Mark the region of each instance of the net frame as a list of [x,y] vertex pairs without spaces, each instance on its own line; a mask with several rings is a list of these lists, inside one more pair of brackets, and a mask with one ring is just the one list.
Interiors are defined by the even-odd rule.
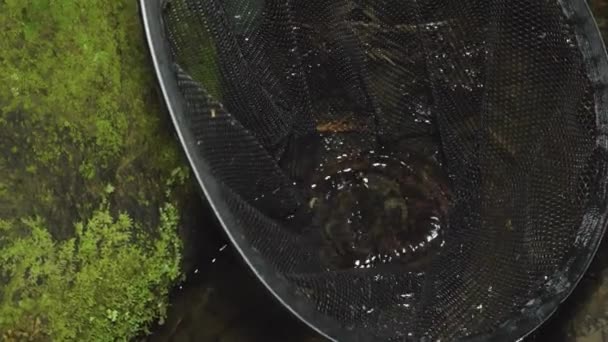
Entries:
[[[592,200],[588,205],[575,243],[576,247],[569,257],[563,270],[547,280],[545,287],[540,290],[538,296],[524,308],[519,316],[506,321],[490,334],[471,336],[465,340],[471,341],[502,340],[518,340],[528,335],[549,318],[577,285],[596,252],[608,221],[608,121],[608,62],[602,38],[587,3],[583,0],[558,0],[567,21],[574,29],[578,47],[583,57],[587,75],[593,86],[597,130],[598,134],[595,143],[595,150],[601,163],[596,176]],[[275,272],[274,268],[254,249],[250,248],[237,220],[228,209],[225,201],[217,200],[215,195],[223,191],[214,177],[204,177],[212,172],[208,165],[201,157],[193,134],[186,124],[184,105],[185,100],[180,92],[175,77],[175,69],[165,35],[161,12],[167,0],[140,0],[140,10],[146,38],[160,89],[179,140],[198,183],[230,240],[251,270],[277,300],[295,316],[323,336],[331,340],[362,341],[374,341],[374,337],[363,332],[340,328],[331,320],[318,314],[305,299],[298,295],[296,287],[290,285],[286,279]]]

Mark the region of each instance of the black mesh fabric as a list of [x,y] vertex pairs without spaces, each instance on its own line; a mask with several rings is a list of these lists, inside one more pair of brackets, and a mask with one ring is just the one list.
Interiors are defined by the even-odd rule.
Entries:
[[[283,298],[288,307],[332,338],[342,340],[342,330],[379,341],[446,340],[490,335],[512,323],[526,325],[526,315],[542,320],[550,313],[539,309],[556,298],[563,298],[583,270],[604,228],[606,195],[603,188],[606,163],[602,123],[604,90],[592,76],[590,63],[605,63],[587,56],[590,43],[576,31],[576,23],[561,0],[171,0],[164,3],[162,18],[179,92],[185,101],[183,126],[192,133],[198,155],[208,167],[201,175],[219,184],[206,194],[224,218],[225,228],[251,265],[265,269],[258,274],[269,287],[283,288],[294,294]],[[361,174],[376,168],[432,199],[435,207],[415,206],[417,211],[432,210],[439,217],[435,236],[410,229],[407,247],[399,243],[392,253],[345,267],[329,266],[323,224],[311,208],[327,204],[334,213],[342,213],[342,205],[327,194],[315,198],[314,188],[335,175],[355,171]],[[377,156],[384,151],[402,162],[403,169],[392,171],[388,157]],[[340,172],[341,158],[358,160]],[[368,200],[370,207],[383,201],[381,197]],[[418,214],[408,207],[408,218]]]

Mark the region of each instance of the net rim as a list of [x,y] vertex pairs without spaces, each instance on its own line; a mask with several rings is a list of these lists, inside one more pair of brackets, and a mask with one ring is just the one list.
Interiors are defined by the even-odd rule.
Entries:
[[[184,124],[184,100],[179,92],[174,76],[168,44],[164,37],[164,26],[161,11],[170,0],[139,0],[139,10],[150,55],[159,87],[178,139],[199,185],[226,234],[248,267],[275,299],[292,314],[320,335],[332,341],[345,340],[356,342],[374,341],[373,337],[358,331],[338,329],[336,324],[313,309],[310,304],[294,294],[295,287],[288,284],[287,280],[277,275],[269,264],[254,250],[246,250],[242,247],[246,241],[244,234],[238,234],[232,227],[239,226],[223,202],[214,200],[209,194],[221,192],[221,185],[211,177],[204,178],[201,174],[210,174],[209,168],[196,151],[195,140]],[[590,203],[585,210],[585,217],[579,231],[589,231],[586,243],[574,253],[567,268],[548,281],[547,285],[533,303],[525,308],[517,318],[505,322],[492,332],[468,337],[463,341],[520,341],[538,328],[554,314],[559,306],[574,290],[593,260],[608,224],[608,172],[604,172],[604,178],[596,180],[594,194],[601,191],[600,203]],[[608,171],[608,58],[601,34],[587,2],[583,0],[555,0],[560,6],[567,21],[573,26],[578,46],[582,54],[587,74],[594,89],[597,134],[595,150],[600,154],[602,170]]]
[[[175,73],[170,62],[170,51],[165,39],[162,11],[168,0],[139,0],[140,14],[149,51],[159,87],[177,136],[194,174],[198,184],[227,236],[249,269],[277,301],[292,314],[320,335],[332,341],[338,341],[335,336],[339,336],[353,342],[364,342],[373,341],[373,337],[365,335],[360,332],[347,331],[343,329],[336,329],[337,325],[310,308],[310,304],[295,294],[295,287],[289,285],[285,279],[277,275],[260,255],[254,251],[244,249],[245,235],[237,234],[233,228],[229,229],[226,227],[238,227],[235,219],[223,203],[214,200],[210,193],[220,193],[220,184],[211,177],[203,178],[202,173],[211,174],[210,169],[196,152],[195,140],[189,131],[184,126],[184,98],[177,90],[178,86],[174,78]],[[271,284],[280,284],[283,286],[275,286]]]
[[[600,171],[601,178],[595,179],[593,194],[599,202],[591,202],[587,205],[579,232],[588,232],[585,243],[570,252],[570,257],[564,270],[547,281],[534,301],[522,309],[522,313],[518,318],[506,321],[491,333],[481,334],[470,336],[463,340],[469,342],[494,341],[521,341],[535,331],[554,315],[561,304],[569,297],[580,282],[594,258],[604,235],[608,224],[608,203],[606,191],[608,187],[607,171],[608,153],[608,57],[602,36],[588,3],[584,0],[555,0],[559,5],[568,24],[572,25],[579,50],[583,58],[587,76],[594,91],[594,99],[596,119],[597,134],[594,151],[601,160]],[[597,198],[598,193],[604,195]]]

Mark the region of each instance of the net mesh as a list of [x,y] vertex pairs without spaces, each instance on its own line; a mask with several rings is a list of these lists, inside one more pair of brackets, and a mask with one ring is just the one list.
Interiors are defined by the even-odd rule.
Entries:
[[381,341],[401,341],[409,337],[448,340],[490,332],[522,311],[548,281],[565,269],[571,258],[603,161],[596,156],[598,134],[595,95],[577,39],[558,1],[502,0],[310,0],[304,1],[242,0],[173,0],[166,2],[163,17],[179,90],[186,101],[185,126],[193,132],[198,153],[209,167],[209,176],[221,184],[209,197],[227,211],[235,224],[224,228],[241,238],[241,247],[259,255],[281,277],[274,281],[291,285],[311,309],[343,329],[368,332]]

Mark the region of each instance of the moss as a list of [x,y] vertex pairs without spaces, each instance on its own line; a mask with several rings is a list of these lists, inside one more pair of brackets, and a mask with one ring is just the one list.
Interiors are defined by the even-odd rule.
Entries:
[[[0,149],[13,152],[0,158],[0,179],[12,179],[6,185],[9,192],[25,194],[6,201],[1,217],[35,213],[45,217],[53,227],[70,227],[65,210],[59,210],[49,207],[48,197],[53,196],[52,207],[68,208],[79,217],[85,217],[93,209],[81,210],[73,204],[98,200],[103,186],[110,182],[119,189],[115,201],[126,202],[135,197],[143,197],[150,203],[158,204],[156,197],[163,193],[164,181],[172,170],[181,165],[175,145],[161,122],[153,86],[154,78],[147,59],[142,32],[137,19],[137,2],[96,0],[87,2],[17,1],[0,1],[0,71],[0,81],[11,86],[0,89]],[[62,199],[65,193],[71,193],[69,202]],[[38,198],[39,193],[45,193],[45,199]]]
[[[150,244],[134,243],[133,221],[126,213],[120,213],[114,218],[105,203],[85,222],[77,222],[75,237],[59,242],[51,237],[43,219],[38,217],[23,219],[19,222],[0,221],[0,276],[10,279],[0,292],[0,331],[4,331],[3,341],[15,336],[25,336],[36,339],[47,337],[57,341],[75,340],[88,341],[102,341],[125,340],[131,337],[157,317],[163,318],[166,314],[167,302],[166,296],[168,287],[179,277],[179,252],[182,246],[175,233],[178,222],[177,209],[169,203],[161,208],[158,235]],[[36,320],[41,323],[34,328],[30,323]]]
[[163,314],[167,289],[176,278],[176,262],[180,257],[176,228],[182,194],[189,193],[188,173],[181,160],[179,151],[161,114],[138,15],[137,2],[126,0],[93,0],[82,2],[39,0],[1,0],[0,9],[0,82],[6,86],[0,88],[0,151],[11,151],[0,155],[0,220],[2,228],[0,250],[2,257],[0,288],[0,333],[11,331],[5,338],[13,338],[24,331],[53,337],[57,340],[105,340],[128,339],[155,317]]

